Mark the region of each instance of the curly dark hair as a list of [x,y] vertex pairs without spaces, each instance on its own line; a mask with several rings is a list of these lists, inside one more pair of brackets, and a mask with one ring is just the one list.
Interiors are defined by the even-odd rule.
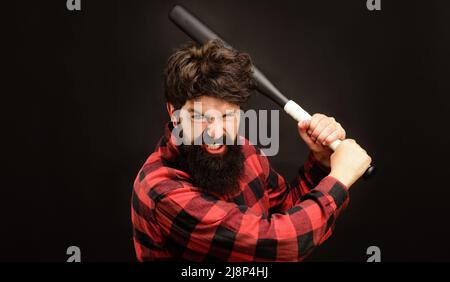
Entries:
[[256,88],[256,83],[252,76],[252,62],[250,57],[247,53],[239,52],[228,47],[226,47],[222,41],[216,39],[201,45],[191,42],[186,45],[174,53],[168,60],[164,73],[164,84],[166,101],[170,103],[177,109],[181,108],[188,100],[204,95],[219,98],[242,107],[246,105],[252,90]]

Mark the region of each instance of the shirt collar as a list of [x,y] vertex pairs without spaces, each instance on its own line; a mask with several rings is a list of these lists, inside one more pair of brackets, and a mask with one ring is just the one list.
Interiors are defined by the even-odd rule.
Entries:
[[164,127],[164,134],[162,138],[160,140],[158,146],[158,150],[160,150],[162,157],[167,160],[171,162],[175,162],[180,156],[180,151],[177,145],[176,144],[176,138],[177,138],[174,134],[174,127],[172,123],[173,122],[167,122]]

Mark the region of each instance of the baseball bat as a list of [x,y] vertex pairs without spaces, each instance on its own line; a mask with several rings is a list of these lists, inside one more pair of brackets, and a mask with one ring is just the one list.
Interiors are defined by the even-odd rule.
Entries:
[[[190,37],[199,44],[204,44],[210,40],[218,39],[224,43],[228,48],[233,48],[185,8],[179,5],[175,5],[169,13],[169,19]],[[298,122],[311,119],[311,115],[300,106],[295,101],[287,99],[256,66],[253,66],[253,76],[257,84],[257,90],[262,94],[270,99],[284,109],[285,112]],[[371,165],[364,173],[363,178],[367,179],[374,173],[375,167]],[[342,140],[337,140],[332,143],[329,146],[334,152],[340,144]]]

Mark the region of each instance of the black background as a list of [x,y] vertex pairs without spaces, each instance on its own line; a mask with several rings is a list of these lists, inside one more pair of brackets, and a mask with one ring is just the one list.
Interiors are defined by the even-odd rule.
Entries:
[[[163,100],[162,71],[169,54],[189,39],[168,20],[167,14],[173,4],[181,3],[201,18],[234,47],[250,53],[256,64],[288,97],[295,100],[311,113],[320,112],[334,117],[344,125],[348,134],[370,152],[379,170],[372,180],[355,184],[351,191],[350,204],[337,223],[334,235],[309,257],[309,261],[366,261],[366,248],[372,245],[380,247],[383,261],[431,261],[450,260],[448,153],[449,136],[448,97],[450,13],[446,1],[382,1],[382,11],[367,11],[365,0],[339,1],[92,1],[82,0],[82,11],[67,11],[65,1],[19,1],[1,11],[7,20],[7,31],[2,44],[7,47],[5,73],[2,89],[3,171],[1,210],[0,261],[65,261],[67,246],[80,246],[82,261],[134,261],[130,216],[130,198],[133,180],[143,162],[152,151],[168,118]],[[294,120],[281,112],[280,153],[271,159],[273,166],[288,178],[292,178],[308,153],[298,136]],[[274,109],[274,104],[255,93],[250,105],[257,109]]]

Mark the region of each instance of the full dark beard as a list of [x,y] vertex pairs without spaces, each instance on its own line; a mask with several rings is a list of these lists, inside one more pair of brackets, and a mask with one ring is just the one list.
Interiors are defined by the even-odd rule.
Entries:
[[183,169],[190,174],[192,182],[194,185],[206,191],[222,195],[229,193],[236,193],[240,188],[239,182],[244,166],[244,157],[240,145],[227,145],[226,151],[221,155],[213,155],[208,153],[199,145],[182,145],[180,147],[180,151],[186,161],[182,163]]

